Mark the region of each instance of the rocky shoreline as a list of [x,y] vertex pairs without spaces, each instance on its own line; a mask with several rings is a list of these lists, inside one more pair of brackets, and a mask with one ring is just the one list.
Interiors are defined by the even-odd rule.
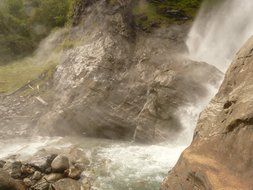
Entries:
[[85,171],[88,167],[90,162],[80,149],[72,149],[69,155],[59,154],[48,154],[43,156],[39,155],[33,157],[25,161],[20,161],[13,156],[11,156],[3,160],[0,160],[0,189],[3,190],[71,190],[89,190],[91,187],[91,182],[89,178],[85,175]]

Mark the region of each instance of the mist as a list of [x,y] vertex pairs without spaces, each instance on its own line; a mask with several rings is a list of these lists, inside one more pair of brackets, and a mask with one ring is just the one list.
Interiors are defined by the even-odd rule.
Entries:
[[188,36],[187,43],[190,58],[197,61],[202,61],[206,62],[215,66],[219,69],[224,72],[229,65],[235,54],[240,48],[249,38],[253,33],[253,18],[252,20],[253,0],[225,0],[224,2],[220,2],[215,5],[211,5],[206,1],[203,5],[191,30]]

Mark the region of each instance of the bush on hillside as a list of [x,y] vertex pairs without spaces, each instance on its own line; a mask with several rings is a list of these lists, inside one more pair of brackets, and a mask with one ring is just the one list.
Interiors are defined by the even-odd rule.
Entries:
[[72,0],[5,0],[1,0],[0,5],[0,64],[5,64],[13,60],[27,55],[31,53],[37,46],[41,39],[48,35],[51,30],[56,27],[62,27],[67,22],[68,18],[68,14]]

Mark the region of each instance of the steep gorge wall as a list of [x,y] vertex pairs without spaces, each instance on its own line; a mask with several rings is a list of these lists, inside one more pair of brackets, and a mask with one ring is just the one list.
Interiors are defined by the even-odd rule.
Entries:
[[252,163],[253,157],[253,106],[253,52],[253,38],[251,38],[237,54],[234,60],[226,74],[225,79],[218,93],[201,115],[195,132],[195,136],[191,146],[184,151],[180,159],[175,167],[164,181],[161,188],[162,190],[195,189],[203,190],[214,189],[245,190],[251,190],[253,187],[253,167]]

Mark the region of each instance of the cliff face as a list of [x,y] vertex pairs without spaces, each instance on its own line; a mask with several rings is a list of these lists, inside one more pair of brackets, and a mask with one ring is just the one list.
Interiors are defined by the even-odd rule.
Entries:
[[174,169],[170,172],[168,177],[164,181],[161,188],[163,190],[192,189],[198,189],[202,190],[211,189],[248,190],[252,189],[253,185],[252,176],[253,178],[253,167],[252,163],[253,157],[253,106],[253,90],[252,86],[253,82],[253,39],[252,37],[239,52],[233,62],[226,74],[225,79],[218,93],[208,106],[202,113],[199,119],[194,139],[190,147],[185,150]]
[[66,135],[67,134],[83,134],[88,136],[133,140],[144,142],[162,141],[171,138],[172,134],[181,129],[181,125],[175,113],[178,108],[189,103],[195,103],[207,95],[206,84],[216,86],[223,75],[217,69],[204,63],[192,62],[177,55],[185,50],[184,41],[187,25],[179,25],[157,30],[149,34],[136,30],[132,25],[133,20],[129,11],[131,4],[126,1],[113,6],[104,1],[99,1],[85,7],[84,16],[78,27],[73,29],[71,33],[74,39],[80,40],[78,46],[66,52],[62,59],[62,63],[57,69],[54,79],[54,89],[58,95],[51,110],[38,121],[38,130],[43,133]]
[[[31,127],[41,134],[50,135],[81,135],[114,139],[123,139],[144,142],[151,142],[171,139],[183,128],[176,113],[178,109],[187,105],[197,103],[208,94],[207,85],[218,86],[223,74],[214,67],[207,64],[190,61],[182,56],[186,49],[184,42],[189,26],[185,24],[155,29],[151,32],[144,32],[135,27],[132,12],[132,1],[95,1],[81,1],[74,14],[75,26],[60,36],[65,36],[48,43],[72,42],[59,56],[60,62],[53,77],[50,81],[50,89],[33,97],[28,97],[44,108],[39,113],[30,107],[28,112],[22,102],[19,106],[19,111],[11,121],[3,122],[4,127],[13,125],[17,126],[15,121],[18,120],[19,126],[28,121],[20,120],[20,114],[24,119],[25,114],[29,112],[29,120],[33,122],[25,127],[27,132]],[[4,106],[11,103],[11,98],[4,99]]]

